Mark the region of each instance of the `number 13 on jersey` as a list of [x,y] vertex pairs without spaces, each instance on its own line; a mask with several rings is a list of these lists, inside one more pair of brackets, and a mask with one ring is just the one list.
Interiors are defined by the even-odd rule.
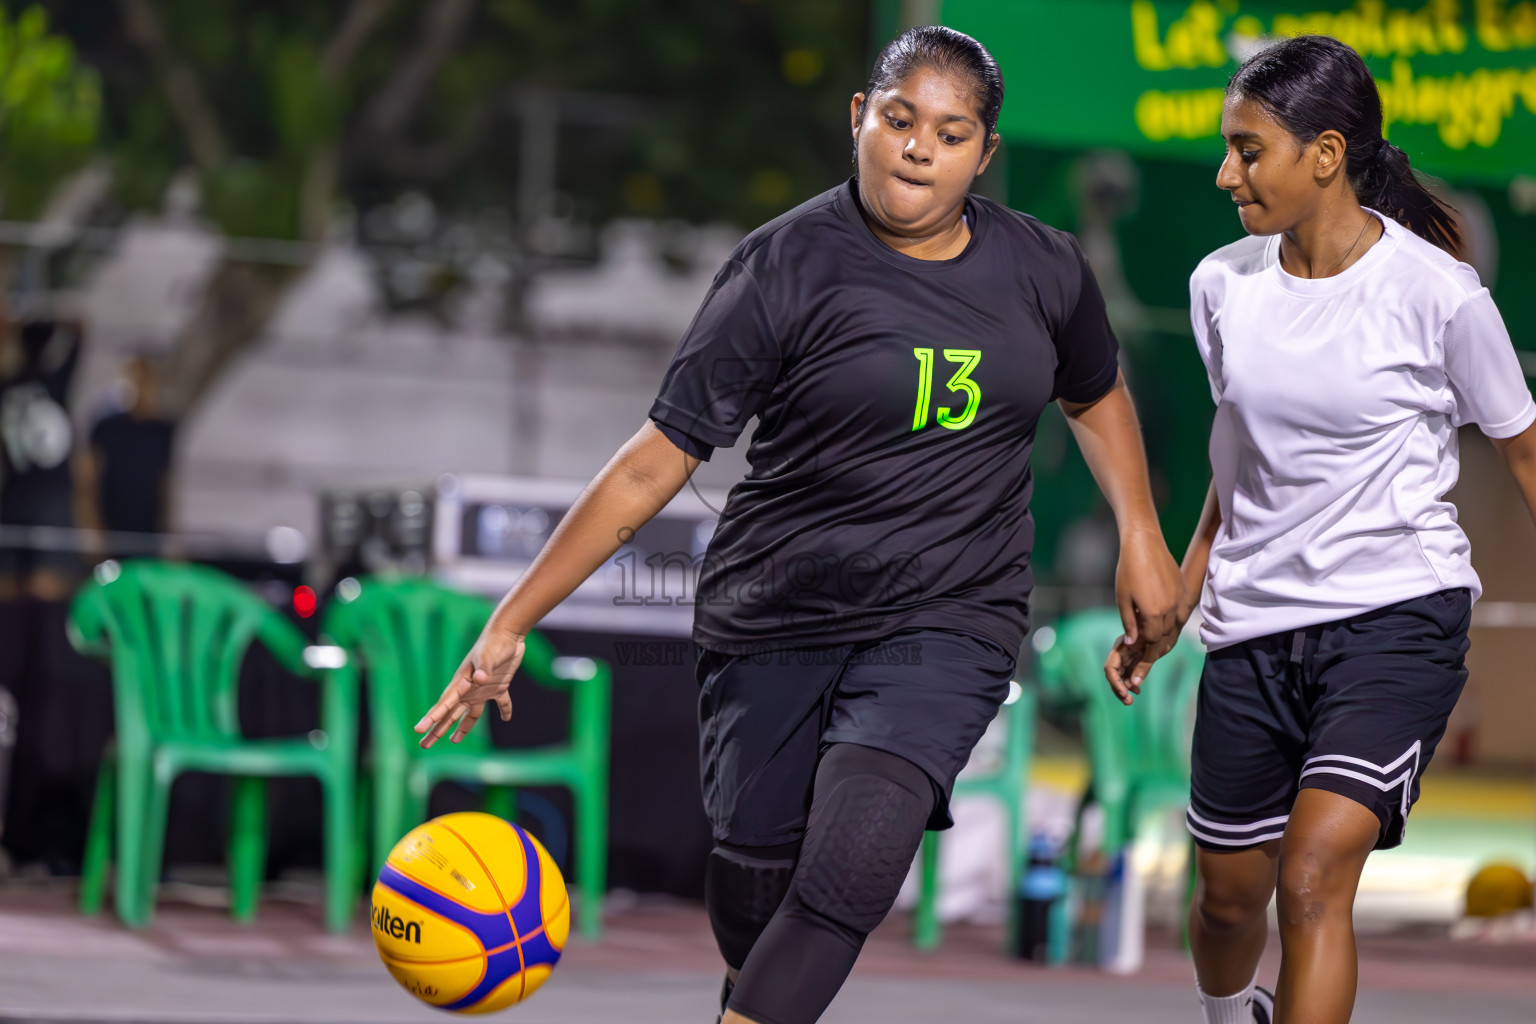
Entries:
[[[969,379],[969,375],[977,366],[981,357],[980,350],[947,348],[942,350],[943,357],[950,362],[960,364],[947,383],[949,390],[956,393],[965,392],[966,402],[962,410],[957,414],[954,406],[938,409],[935,416],[940,426],[955,430],[966,428],[974,420],[980,401],[980,389],[977,383]],[[919,378],[916,404],[912,426],[913,431],[922,430],[928,423],[933,380],[934,352],[933,348],[917,347],[912,350],[919,363]]]

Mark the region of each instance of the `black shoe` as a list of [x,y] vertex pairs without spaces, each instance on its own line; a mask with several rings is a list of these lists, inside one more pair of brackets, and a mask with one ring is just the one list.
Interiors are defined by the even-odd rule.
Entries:
[[[734,984],[728,975],[723,981],[720,998],[721,1014],[717,1018],[717,1024],[721,1024],[726,1007],[731,994],[734,988]],[[1267,1017],[1265,1024],[1268,1024]]]
[[1274,996],[1268,989],[1256,986],[1251,1004],[1253,1017],[1256,1024],[1272,1024],[1274,1017]]

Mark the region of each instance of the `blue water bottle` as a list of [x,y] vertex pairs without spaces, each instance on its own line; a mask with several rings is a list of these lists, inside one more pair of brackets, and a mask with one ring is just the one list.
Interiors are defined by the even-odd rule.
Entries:
[[1054,843],[1044,836],[1036,835],[1030,843],[1027,862],[1016,896],[1016,931],[1014,949],[1018,957],[1048,963],[1052,909],[1066,894],[1066,877],[1059,863],[1059,852]]

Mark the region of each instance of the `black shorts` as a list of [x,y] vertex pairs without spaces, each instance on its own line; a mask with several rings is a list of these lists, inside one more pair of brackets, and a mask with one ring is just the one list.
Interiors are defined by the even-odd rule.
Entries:
[[745,846],[771,846],[803,838],[818,764],[825,746],[845,741],[886,751],[916,764],[933,780],[937,799],[928,827],[937,830],[952,825],[947,808],[954,781],[1007,696],[1015,667],[1015,653],[975,636],[936,630],[906,630],[880,640],[828,648],[780,650],[754,655],[730,655],[703,649],[699,655],[701,776],[705,808],[715,840]]
[[1253,639],[1209,652],[1200,686],[1192,755],[1192,792],[1187,824],[1199,845],[1219,852],[1249,848],[1281,837],[1299,788],[1318,788],[1348,797],[1372,810],[1381,822],[1378,850],[1401,844],[1409,810],[1418,797],[1419,783],[1465,683],[1471,599],[1467,589],[1453,589],[1401,602],[1349,619]]

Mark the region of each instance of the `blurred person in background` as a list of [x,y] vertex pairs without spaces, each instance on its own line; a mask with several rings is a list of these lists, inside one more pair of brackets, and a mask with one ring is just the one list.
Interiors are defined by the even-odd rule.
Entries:
[[[1481,590],[1454,507],[1443,499],[1458,478],[1457,426],[1476,423],[1500,450],[1533,511],[1536,506],[1536,410],[1499,311],[1472,266],[1457,261],[1458,232],[1450,211],[1417,179],[1404,152],[1384,140],[1379,90],[1358,53],[1333,38],[1304,35],[1280,41],[1244,62],[1229,82],[1221,129],[1228,148],[1215,183],[1231,195],[1248,236],[1203,260],[1191,279],[1193,327],[1217,406],[1210,442],[1213,483],[1184,563],[1187,610],[1199,598],[1208,656],[1199,691],[1188,825],[1197,842],[1198,889],[1189,932],[1206,1024],[1343,1024],[1351,1015],[1358,985],[1352,904],[1369,853],[1401,844],[1409,810],[1464,683],[1471,605]],[[1282,957],[1274,996],[1255,985],[1268,932],[1267,907],[1277,894]]]
[[[956,776],[1007,695],[1027,623],[1032,543],[1030,448],[1044,407],[1058,401],[1116,519],[1121,540],[1116,590],[1127,632],[1147,660],[1172,646],[1182,582],[1158,528],[1140,436],[1097,283],[1073,237],[969,192],[995,150],[1003,84],[995,61],[976,40],[944,27],[906,31],[880,54],[868,85],[849,105],[858,175],[757,230],[726,261],[678,349],[647,422],[588,487],[496,611],[439,701],[417,725],[424,746],[469,732],[490,700],[509,718],[508,688],[529,631],[681,490],[696,467],[758,417],[747,477],[733,488],[704,560],[695,607],[703,792],[715,840],[705,880],[707,910],[728,971],[721,1002],[724,1024],[809,1024],[819,1018],[849,974],[868,934],[889,912],[925,829],[949,827],[948,799]],[[1105,666],[1122,687],[1137,687],[1145,665],[1122,661]]]
[[77,470],[81,526],[117,533],[159,534],[167,531],[175,423],[163,415],[159,366],[153,357],[143,353],[132,356],[125,364],[120,382],[119,409],[100,418],[91,429],[87,444],[81,448]]
[[[28,769],[13,776],[6,806],[5,846],[23,862],[51,850],[48,868],[57,874],[77,871],[79,855],[56,852],[81,850],[90,806],[90,783],[101,748],[88,717],[76,713],[80,700],[106,700],[104,689],[78,677],[78,658],[69,645],[65,629],[69,597],[80,576],[81,563],[69,531],[75,524],[75,433],[68,411],[68,397],[85,335],[79,322],[50,316],[22,320],[0,359],[0,523],[8,534],[0,546],[0,683],[15,694],[19,710],[14,764]],[[48,536],[26,535],[29,527],[55,528]]]
[[[0,371],[0,505],[0,524],[9,527],[70,527],[74,525],[74,430],[68,411],[68,393],[79,360],[82,333],[78,324],[38,317],[21,322]],[[69,592],[78,561],[71,553],[37,549],[31,542],[11,543],[0,544],[0,601],[27,595],[50,601],[62,600]]]

